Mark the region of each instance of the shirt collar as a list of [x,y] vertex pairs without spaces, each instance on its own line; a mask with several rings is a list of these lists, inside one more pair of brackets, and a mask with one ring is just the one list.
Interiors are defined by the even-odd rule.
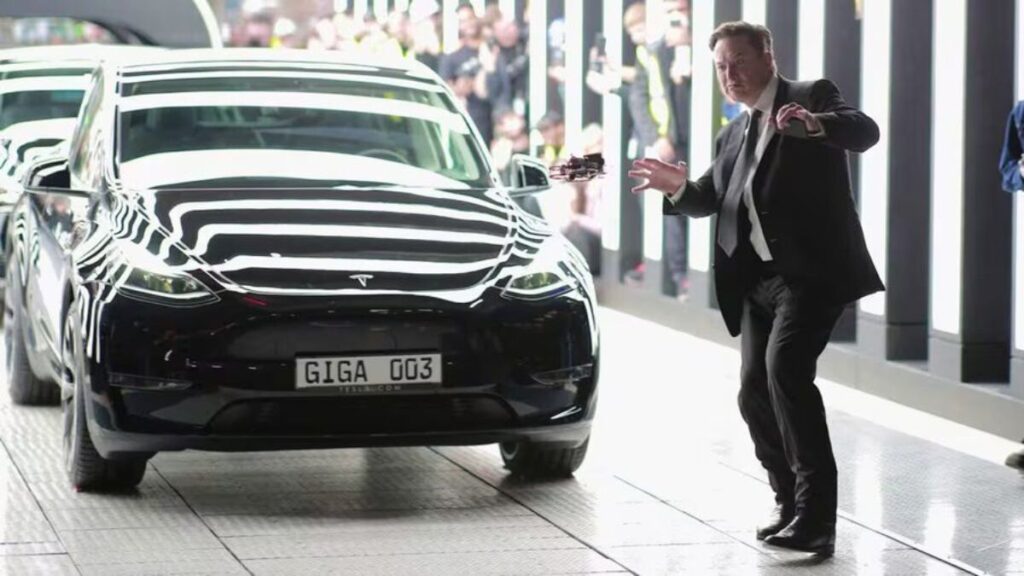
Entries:
[[759,110],[766,116],[770,116],[774,105],[779,83],[779,79],[777,75],[773,75],[767,85],[763,90],[753,108]]

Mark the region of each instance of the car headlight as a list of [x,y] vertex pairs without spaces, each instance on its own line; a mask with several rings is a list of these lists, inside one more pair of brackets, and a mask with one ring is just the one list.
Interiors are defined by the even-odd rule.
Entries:
[[218,301],[217,296],[208,288],[198,280],[185,271],[173,268],[152,254],[137,246],[132,246],[123,252],[125,259],[123,267],[113,283],[117,290],[127,296],[173,306],[198,306]]
[[507,299],[530,300],[541,300],[558,297],[573,292],[579,288],[580,282],[564,261],[566,255],[561,252],[562,246],[549,239],[534,258],[533,262],[519,273],[515,274],[502,291],[501,295]]

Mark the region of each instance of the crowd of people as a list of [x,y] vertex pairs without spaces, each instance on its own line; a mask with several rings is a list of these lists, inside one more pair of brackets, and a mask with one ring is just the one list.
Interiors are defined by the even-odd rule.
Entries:
[[[570,152],[577,155],[603,151],[602,126],[593,123],[584,129],[580,150],[566,150],[562,104],[556,97],[537,125],[529,126],[529,98],[528,25],[511,14],[503,14],[496,2],[489,2],[479,14],[470,2],[457,7],[458,34],[455,46],[445,46],[440,3],[435,0],[413,0],[407,10],[393,11],[384,18],[372,13],[358,18],[351,10],[327,11],[306,22],[295,22],[269,11],[248,14],[231,26],[227,44],[235,46],[260,46],[359,51],[372,55],[411,58],[426,64],[445,80],[489,146],[498,171],[507,179],[512,156],[522,153],[536,155],[550,165],[566,160]],[[599,94],[618,93],[630,104],[630,158],[650,156],[673,161],[686,159],[688,144],[690,49],[688,0],[665,0],[661,5],[667,29],[650,33],[645,2],[638,0],[627,7],[624,22],[633,45],[628,47],[624,63],[610,61],[604,51],[603,41],[596,39],[591,50],[587,86]],[[580,249],[596,274],[600,272],[601,199],[606,182],[600,181],[558,184],[552,192],[524,202],[524,207],[554,223]],[[686,231],[679,219],[666,219],[666,260],[670,271],[669,293],[686,293]],[[564,19],[554,19],[546,30],[549,47],[548,81],[560,88],[564,85]],[[643,264],[640,260],[628,275],[633,280],[642,280]],[[531,142],[543,142],[538,148],[531,147]]]

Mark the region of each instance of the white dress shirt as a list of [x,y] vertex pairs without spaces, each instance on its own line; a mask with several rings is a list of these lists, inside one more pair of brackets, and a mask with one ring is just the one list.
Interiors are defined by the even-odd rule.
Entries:
[[765,150],[775,133],[774,123],[770,122],[778,85],[778,76],[773,76],[769,83],[762,92],[754,107],[761,112],[759,131],[759,137],[756,147],[754,160],[745,177],[743,192],[743,199],[751,225],[750,241],[755,251],[762,261],[769,261],[773,259],[763,232],[755,204],[753,189],[753,180]]
[[[775,133],[774,124],[770,121],[779,81],[777,76],[773,76],[757,100],[755,108],[762,112],[758,131],[759,137],[755,150],[755,157],[745,176],[746,180],[743,189],[743,199],[751,225],[750,241],[755,251],[762,261],[769,261],[773,259],[763,232],[755,205],[753,194],[753,180],[764,152]],[[685,192],[686,183],[668,199],[673,203],[677,203]]]

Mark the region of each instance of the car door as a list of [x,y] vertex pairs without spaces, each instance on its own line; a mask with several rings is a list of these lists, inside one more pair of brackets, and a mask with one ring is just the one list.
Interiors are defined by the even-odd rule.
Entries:
[[57,370],[59,358],[59,337],[63,312],[63,300],[65,288],[68,284],[70,250],[84,235],[87,230],[86,214],[88,210],[89,198],[83,194],[60,190],[28,187],[25,191],[29,225],[28,230],[27,294],[25,298],[30,330],[30,343],[37,358],[44,358]]

